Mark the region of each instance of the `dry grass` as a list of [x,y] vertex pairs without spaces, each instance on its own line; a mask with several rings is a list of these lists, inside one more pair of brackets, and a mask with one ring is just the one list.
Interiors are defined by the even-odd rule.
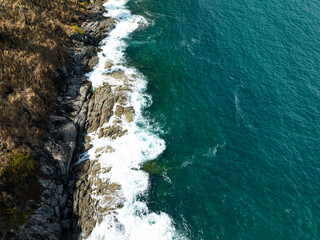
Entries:
[[[36,123],[47,120],[55,105],[57,89],[53,80],[53,75],[57,66],[66,64],[67,56],[66,52],[69,41],[68,35],[73,31],[71,26],[77,25],[82,9],[78,10],[74,0],[20,0],[24,9],[22,10],[19,0],[0,0],[0,106],[0,142],[6,142],[8,149],[31,146],[41,137],[42,129],[38,127]],[[24,12],[27,19],[27,23],[25,23]]]
[[[66,65],[67,57],[67,50],[70,44],[69,35],[74,31],[71,27],[80,23],[79,15],[85,14],[85,10],[76,6],[76,0],[21,0],[22,7],[18,0],[0,0],[0,209],[0,237],[7,226],[6,222],[1,213],[5,210],[15,210],[17,206],[22,209],[25,202],[38,196],[40,187],[35,183],[35,179],[31,178],[22,184],[13,184],[4,178],[4,172],[10,161],[12,153],[17,151],[24,152],[30,152],[30,146],[38,141],[44,133],[39,123],[47,121],[55,106],[58,90],[60,86],[56,86],[54,82],[54,73],[58,66]],[[27,22],[25,22],[25,14]]]

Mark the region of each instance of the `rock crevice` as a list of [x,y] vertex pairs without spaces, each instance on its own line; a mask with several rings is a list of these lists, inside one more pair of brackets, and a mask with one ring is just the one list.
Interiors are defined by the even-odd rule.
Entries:
[[[114,20],[109,18],[103,17],[103,9],[99,0],[89,4],[89,14],[83,18],[86,19],[81,26],[85,34],[76,33],[70,36],[72,42],[72,46],[69,50],[69,64],[66,68],[62,67],[56,72],[55,79],[60,85],[63,85],[55,111],[50,117],[50,122],[46,127],[45,137],[33,148],[34,156],[39,161],[40,169],[40,177],[39,181],[43,188],[41,202],[34,206],[34,211],[30,216],[28,222],[20,228],[19,235],[21,239],[47,239],[52,240],[71,239],[72,233],[78,231],[71,230],[73,223],[72,217],[74,216],[73,211],[76,205],[87,203],[86,207],[81,210],[87,212],[81,216],[89,214],[92,201],[88,192],[90,192],[89,185],[85,180],[85,176],[82,171],[91,169],[94,162],[91,162],[87,168],[81,169],[75,173],[71,166],[73,160],[78,158],[80,150],[80,146],[83,140],[83,134],[86,127],[87,111],[93,112],[100,110],[104,107],[106,109],[98,113],[97,121],[97,125],[93,124],[92,130],[111,115],[113,109],[107,109],[107,103],[113,103],[117,100],[112,96],[106,98],[103,106],[99,106],[99,103],[91,105],[92,93],[91,83],[83,76],[86,72],[91,71],[96,62],[96,55],[98,51],[98,44],[110,31],[114,25]],[[94,225],[96,221],[82,217],[83,225],[80,230],[85,233]],[[77,201],[73,201],[73,196],[78,196]],[[110,91],[107,86],[103,91]],[[82,185],[84,190],[80,190]],[[75,180],[73,176],[77,176]]]

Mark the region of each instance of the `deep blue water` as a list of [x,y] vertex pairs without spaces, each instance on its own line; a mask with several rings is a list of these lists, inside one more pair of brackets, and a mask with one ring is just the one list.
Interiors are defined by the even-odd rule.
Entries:
[[267,239],[300,239],[320,239],[320,2],[315,0],[244,0],[240,1],[234,0],[132,0],[127,4],[133,13],[145,16],[153,25],[135,32],[128,41],[127,56],[130,64],[138,68],[149,80],[148,91],[153,97],[153,105],[145,111],[162,130],[161,137],[166,140],[167,150],[155,161],[163,171],[151,175],[150,190],[147,201],[151,211],[168,213],[174,221],[176,229],[191,239]]

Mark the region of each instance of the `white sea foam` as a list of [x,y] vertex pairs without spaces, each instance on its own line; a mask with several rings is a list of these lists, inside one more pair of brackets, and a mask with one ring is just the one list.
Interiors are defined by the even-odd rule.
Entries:
[[225,147],[225,143],[221,144],[218,144],[213,147],[209,147],[209,148],[205,154],[202,154],[202,156],[207,157],[211,157],[211,158],[215,157],[217,153],[219,148],[222,149]]
[[[96,225],[88,239],[132,239],[136,240],[145,239],[183,239],[177,233],[173,225],[173,221],[168,214],[162,212],[158,214],[150,212],[145,202],[137,198],[145,193],[146,195],[149,184],[148,174],[140,170],[140,166],[143,162],[157,158],[165,149],[165,142],[158,136],[151,125],[149,120],[142,115],[143,109],[152,103],[151,97],[144,93],[146,89],[147,81],[136,69],[127,67],[124,52],[126,45],[125,39],[135,30],[140,27],[144,27],[148,25],[147,20],[140,16],[132,15],[125,5],[127,1],[123,0],[110,0],[103,5],[107,10],[106,16],[116,19],[117,23],[115,27],[110,33],[108,37],[101,42],[101,47],[102,51],[98,54],[99,61],[96,67],[87,75],[94,88],[101,86],[106,82],[111,85],[114,91],[115,86],[124,83],[105,74],[115,71],[120,70],[124,72],[126,76],[134,81],[130,82],[132,92],[127,91],[128,102],[128,106],[132,106],[135,111],[134,119],[130,123],[124,120],[121,124],[122,128],[128,130],[126,134],[113,140],[109,138],[98,138],[99,129],[95,132],[90,134],[93,147],[78,160],[81,161],[89,157],[90,160],[94,160],[99,149],[108,146],[115,150],[112,152],[105,152],[101,151],[98,160],[102,168],[107,168],[111,167],[111,170],[100,173],[99,178],[103,181],[108,181],[116,183],[121,186],[121,194],[116,195],[118,199],[124,206],[112,212],[108,215],[104,216],[102,222]],[[91,196],[99,200],[99,205],[103,206],[106,202],[105,197],[96,195],[98,196]],[[111,126],[113,121],[117,117],[113,116],[104,126]],[[105,69],[105,62],[110,62],[114,65],[110,69]]]

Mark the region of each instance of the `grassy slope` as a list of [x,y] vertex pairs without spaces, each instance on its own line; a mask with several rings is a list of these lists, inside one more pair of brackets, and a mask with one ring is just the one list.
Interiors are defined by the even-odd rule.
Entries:
[[[6,142],[8,149],[25,146],[33,144],[41,137],[42,131],[37,125],[37,122],[46,120],[54,107],[56,99],[56,86],[54,85],[53,76],[55,70],[58,65],[66,63],[67,56],[66,52],[69,41],[68,36],[72,31],[71,26],[77,24],[79,13],[76,8],[75,1],[65,0],[21,0],[23,7],[23,11],[18,0],[0,0],[0,27],[2,34],[0,42],[0,142]],[[25,12],[29,24],[25,23],[23,12]]]
[[[70,27],[79,23],[79,17],[84,10],[79,11],[75,0],[21,0],[22,7],[18,0],[0,0],[0,209],[0,237],[3,233],[2,225],[8,228],[5,222],[8,218],[8,213],[5,217],[1,212],[10,210],[17,206],[22,209],[25,202],[39,195],[33,192],[41,189],[36,186],[35,178],[30,178],[22,184],[18,178],[15,183],[5,184],[9,177],[4,177],[5,169],[13,158],[13,153],[22,152],[30,152],[29,148],[41,138],[43,131],[37,123],[47,121],[55,105],[58,89],[54,82],[54,73],[58,65],[65,65],[67,60],[67,49],[70,42],[68,37],[74,30]],[[23,12],[28,20],[26,24]]]

